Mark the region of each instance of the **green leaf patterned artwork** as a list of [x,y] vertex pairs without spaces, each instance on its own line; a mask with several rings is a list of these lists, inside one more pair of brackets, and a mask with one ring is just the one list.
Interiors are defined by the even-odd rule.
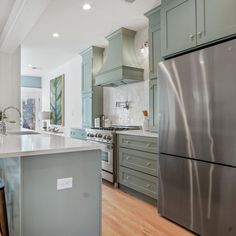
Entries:
[[64,125],[64,75],[62,75],[54,79],[50,80],[50,123],[54,125]]

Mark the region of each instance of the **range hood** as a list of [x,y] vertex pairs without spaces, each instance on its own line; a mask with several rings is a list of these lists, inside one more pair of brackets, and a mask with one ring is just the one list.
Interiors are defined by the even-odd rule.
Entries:
[[140,66],[137,60],[134,44],[134,39],[136,32],[125,28],[121,28],[105,38],[109,41],[109,45],[107,54],[107,58],[101,69],[98,73],[95,78],[95,85],[102,86],[112,87],[116,87],[121,85],[139,82],[143,80],[143,74],[144,70]]

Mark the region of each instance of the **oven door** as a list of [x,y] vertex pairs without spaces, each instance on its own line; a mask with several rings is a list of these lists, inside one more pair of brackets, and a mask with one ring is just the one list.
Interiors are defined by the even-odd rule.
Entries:
[[104,149],[102,151],[102,170],[104,170],[108,172],[112,173],[114,172],[113,161],[113,145],[111,144],[106,144],[105,146],[104,144]]

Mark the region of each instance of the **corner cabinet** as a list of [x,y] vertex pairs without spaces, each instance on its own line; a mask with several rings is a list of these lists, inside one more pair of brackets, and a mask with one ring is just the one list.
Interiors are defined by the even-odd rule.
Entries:
[[149,130],[152,131],[157,132],[157,80],[158,82],[157,75],[157,65],[161,60],[162,62],[161,51],[161,10],[160,6],[159,6],[146,13],[145,16],[148,17],[149,21],[149,80]]
[[81,53],[82,59],[82,82],[81,86],[82,94],[82,128],[88,128],[93,126],[93,119],[103,114],[103,88],[95,85],[95,76],[101,67],[103,62],[103,55],[104,49],[98,47],[92,46]]
[[236,4],[236,0],[229,0],[225,1],[219,0],[162,0],[161,17],[162,39],[162,56],[165,57],[196,47],[226,38],[230,37],[236,34],[236,13],[235,15]]

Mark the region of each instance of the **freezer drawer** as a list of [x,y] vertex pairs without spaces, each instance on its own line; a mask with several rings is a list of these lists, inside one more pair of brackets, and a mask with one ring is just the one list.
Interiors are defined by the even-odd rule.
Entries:
[[236,216],[236,206],[235,202],[236,196],[236,168],[230,167],[182,158],[173,156],[169,156],[161,154],[159,159],[160,169],[159,177],[160,189],[160,206],[159,210],[160,214],[197,233],[203,236],[231,236],[236,235],[236,226],[235,222]]

